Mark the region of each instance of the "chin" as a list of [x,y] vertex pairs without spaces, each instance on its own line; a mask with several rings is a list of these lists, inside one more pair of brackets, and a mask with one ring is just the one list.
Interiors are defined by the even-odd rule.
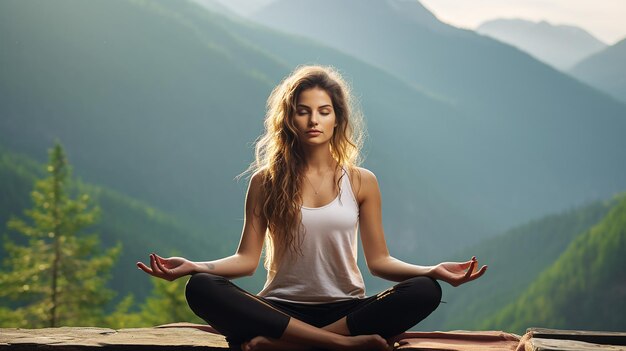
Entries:
[[329,140],[327,141],[321,141],[317,142],[309,141],[303,143],[304,146],[315,146],[313,147],[325,146],[329,147],[330,146],[330,142]]

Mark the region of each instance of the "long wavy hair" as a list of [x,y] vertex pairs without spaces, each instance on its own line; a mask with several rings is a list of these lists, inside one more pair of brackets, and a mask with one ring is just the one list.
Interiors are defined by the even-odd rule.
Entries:
[[[351,93],[349,85],[333,66],[305,65],[298,67],[275,87],[269,96],[266,104],[265,131],[256,141],[255,152],[255,160],[244,173],[260,172],[263,182],[264,202],[260,211],[267,221],[268,226],[265,244],[265,255],[264,266],[268,271],[276,270],[277,263],[286,250],[291,250],[301,255],[299,232],[301,221],[300,213],[302,204],[301,190],[304,179],[305,160],[300,138],[293,120],[299,95],[302,91],[317,87],[325,90],[331,99],[336,118],[337,125],[330,141],[330,150],[338,168],[345,167],[350,173],[362,162],[361,149],[365,135],[362,114]],[[338,188],[344,173],[337,181]]]

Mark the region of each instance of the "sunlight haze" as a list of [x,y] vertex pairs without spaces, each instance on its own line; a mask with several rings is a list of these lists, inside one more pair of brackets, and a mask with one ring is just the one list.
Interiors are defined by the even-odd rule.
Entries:
[[421,0],[421,3],[437,16],[440,20],[458,27],[473,29],[485,21],[498,18],[517,18],[535,21],[544,20],[554,25],[572,25],[580,27],[606,43],[611,45],[626,37],[626,24],[624,20],[626,13],[626,1],[620,0],[599,0],[595,1],[581,0],[477,0],[470,1],[446,0]]

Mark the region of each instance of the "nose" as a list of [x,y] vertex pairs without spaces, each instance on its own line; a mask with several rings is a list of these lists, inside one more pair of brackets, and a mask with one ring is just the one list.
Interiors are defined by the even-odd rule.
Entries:
[[318,113],[319,112],[315,111],[310,114],[309,124],[313,125],[317,125],[318,123]]

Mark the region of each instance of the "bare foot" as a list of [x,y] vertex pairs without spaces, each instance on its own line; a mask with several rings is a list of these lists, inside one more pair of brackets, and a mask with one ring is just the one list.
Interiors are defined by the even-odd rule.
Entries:
[[[303,351],[311,350],[315,349],[311,346],[288,342],[262,336],[257,336],[247,342],[241,343],[241,351]],[[378,335],[359,335],[346,337],[346,344],[339,346],[334,350],[349,351],[389,351],[393,349],[393,346],[389,344],[385,339]]]
[[276,339],[266,337],[262,336],[257,336],[248,341],[241,344],[242,351],[302,351],[311,350],[312,348],[301,344],[291,343]]

